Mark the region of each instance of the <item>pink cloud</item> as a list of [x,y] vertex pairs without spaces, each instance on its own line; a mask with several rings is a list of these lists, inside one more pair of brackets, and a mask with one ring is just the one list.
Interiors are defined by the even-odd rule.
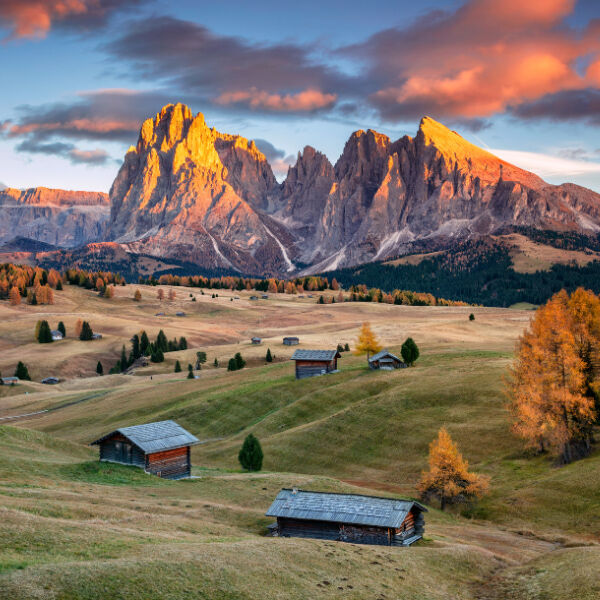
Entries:
[[325,93],[315,89],[308,89],[296,94],[284,94],[270,93],[252,88],[246,91],[225,92],[214,101],[221,105],[241,104],[255,110],[264,110],[276,112],[308,112],[330,107],[337,101],[337,94]]

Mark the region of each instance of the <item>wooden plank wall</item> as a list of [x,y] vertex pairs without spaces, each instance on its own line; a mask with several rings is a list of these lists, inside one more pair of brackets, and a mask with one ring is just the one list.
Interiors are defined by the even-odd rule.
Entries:
[[189,446],[151,454],[146,456],[146,471],[164,478],[173,479],[177,479],[190,476],[191,472],[190,457]]

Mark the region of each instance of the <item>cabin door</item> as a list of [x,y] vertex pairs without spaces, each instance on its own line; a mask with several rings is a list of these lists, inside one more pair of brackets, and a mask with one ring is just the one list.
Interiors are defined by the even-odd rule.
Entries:
[[132,448],[131,444],[124,442],[115,442],[116,457],[116,461],[127,464],[132,464]]

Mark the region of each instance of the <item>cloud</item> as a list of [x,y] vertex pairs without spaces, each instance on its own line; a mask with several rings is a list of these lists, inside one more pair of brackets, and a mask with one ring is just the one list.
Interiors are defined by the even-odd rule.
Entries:
[[332,107],[338,95],[352,89],[352,80],[337,68],[312,58],[313,47],[296,44],[256,44],[238,37],[217,35],[201,25],[168,16],[159,16],[131,22],[123,33],[103,47],[111,57],[122,63],[126,60],[136,75],[162,81],[174,89],[185,90],[187,94],[195,94],[199,100],[214,102],[218,105],[269,113],[294,112],[299,113]]
[[282,149],[277,148],[272,144],[266,140],[262,139],[255,139],[256,146],[264,154],[272,169],[276,177],[280,180],[285,177],[291,164],[295,162],[295,158],[292,154],[286,156],[286,152]]
[[0,0],[0,26],[10,30],[9,39],[24,38],[43,38],[53,26],[57,26],[70,28],[84,31],[104,26],[111,14],[117,11],[134,8],[145,0]]
[[262,139],[255,139],[254,141],[259,150],[263,153],[269,162],[279,159],[283,158],[286,154],[283,149],[276,148],[273,144],[266,140]]
[[246,106],[253,110],[260,109],[277,112],[311,112],[330,107],[334,104],[337,98],[337,94],[325,94],[318,90],[308,89],[296,94],[284,94],[270,93],[253,88],[248,91],[225,92],[215,99],[216,104],[229,105],[233,104]]
[[61,142],[43,143],[39,143],[33,140],[25,140],[16,147],[17,151],[35,154],[44,154],[54,156],[59,156],[67,159],[74,164],[84,164],[92,166],[100,166],[105,165],[112,161],[111,157],[102,149],[84,150],[77,148],[74,144]]
[[565,21],[573,12],[576,0],[469,0],[454,12],[438,11],[426,15],[409,27],[381,31],[362,43],[340,49],[339,54],[361,60],[365,65],[364,78],[372,88],[367,98],[385,120],[396,121],[428,114],[441,119],[485,119],[510,107],[534,101],[548,94],[584,88],[600,76],[600,67],[590,67],[587,73],[579,73],[577,59],[600,52],[600,38],[593,22],[583,32],[569,28]]
[[514,150],[490,149],[489,151],[504,160],[529,171],[531,171],[542,177],[551,177],[580,175],[600,173],[600,162],[594,162],[586,160],[567,158],[540,153],[529,152]]

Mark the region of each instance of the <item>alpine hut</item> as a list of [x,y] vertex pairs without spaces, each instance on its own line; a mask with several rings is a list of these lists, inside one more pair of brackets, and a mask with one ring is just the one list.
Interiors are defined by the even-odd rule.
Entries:
[[200,443],[198,439],[172,420],[120,428],[98,439],[90,444],[100,446],[100,461],[114,462],[122,464],[138,466],[147,472],[168,479],[178,479],[189,477],[191,473],[190,446]]
[[415,501],[350,494],[329,493],[306,491],[295,489],[282,489],[267,512],[267,516],[276,517],[277,522],[269,527],[273,536],[314,538],[375,545],[408,546],[421,539],[424,531],[424,513],[427,509]]
[[297,349],[294,353],[291,358],[295,363],[295,373],[296,379],[301,379],[325,374],[337,371],[337,359],[341,357],[340,353],[336,350],[303,350]]
[[369,366],[372,369],[376,369],[389,370],[408,367],[400,358],[399,358],[387,350],[383,350],[371,356],[368,360]]
[[299,338],[295,336],[289,336],[283,338],[283,344],[288,346],[297,345],[299,344]]
[[254,345],[259,345],[262,343],[262,339],[259,337],[252,337],[251,340],[251,344]]

